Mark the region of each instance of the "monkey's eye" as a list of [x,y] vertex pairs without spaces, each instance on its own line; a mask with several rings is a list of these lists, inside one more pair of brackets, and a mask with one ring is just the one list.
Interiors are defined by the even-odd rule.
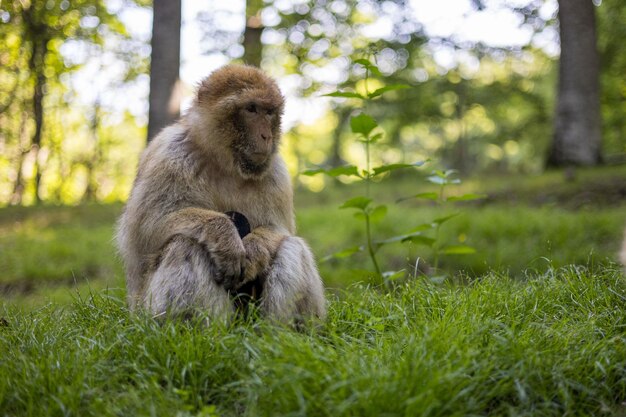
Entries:
[[275,110],[273,109],[267,109],[266,112],[267,115],[272,116],[275,112]]
[[257,106],[255,104],[251,103],[246,106],[246,111],[250,112],[251,113],[257,113]]

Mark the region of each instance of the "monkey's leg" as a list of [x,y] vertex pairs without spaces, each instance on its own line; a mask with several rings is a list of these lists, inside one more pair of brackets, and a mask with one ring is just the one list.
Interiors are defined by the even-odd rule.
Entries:
[[203,246],[192,239],[182,236],[175,236],[163,249],[157,269],[149,279],[143,301],[144,307],[157,316],[168,314],[174,315],[183,314],[197,310],[205,312],[212,318],[226,320],[233,312],[232,302],[226,290],[215,282],[217,270]]
[[296,237],[287,237],[281,243],[267,273],[262,295],[260,308],[267,316],[282,322],[312,318],[324,318],[326,311],[323,283],[320,277],[311,251],[303,239]]

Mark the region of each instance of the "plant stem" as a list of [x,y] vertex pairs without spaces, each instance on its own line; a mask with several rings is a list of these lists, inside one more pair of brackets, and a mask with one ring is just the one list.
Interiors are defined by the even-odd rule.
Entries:
[[[366,236],[368,252],[374,266],[378,278],[382,280],[382,274],[376,258],[375,252],[371,235],[370,217],[368,213],[365,213]],[[370,199],[370,184],[371,180],[370,165],[370,140],[369,135],[365,137],[366,163],[366,174],[364,179],[366,187],[366,197]],[[368,95],[368,88],[367,84],[369,76],[369,69],[366,69],[366,75],[364,80],[365,86],[365,94]]]
[[[377,276],[382,279],[382,274],[376,258],[375,252],[371,235],[371,231],[370,218],[369,214],[365,213],[366,236],[367,242],[368,252],[373,264],[376,271]],[[369,137],[366,137],[365,145],[366,153],[366,174],[365,178],[366,190],[366,197],[370,199],[370,184],[371,180],[370,165],[370,146]]]
[[369,254],[372,261],[377,274],[379,278],[382,278],[382,274],[376,258],[375,252],[372,243],[370,223],[370,216],[366,214],[365,218],[366,228],[366,234]]
[[[435,232],[435,243],[433,244],[434,254],[434,258],[433,267],[436,273],[438,269],[439,260],[440,252],[440,242],[439,240],[441,223],[438,223]],[[444,192],[445,184],[440,184],[439,197],[437,202],[440,207],[443,208],[445,202],[444,197]]]
[[369,136],[365,137],[366,141],[365,143],[366,157],[366,175],[365,179],[366,189],[366,197],[370,199],[370,184],[371,180],[370,165],[370,147]]
[[433,268],[436,272],[437,271],[439,262],[439,237],[441,224],[439,223],[436,228],[435,235],[435,242],[433,246],[434,250],[434,257]]

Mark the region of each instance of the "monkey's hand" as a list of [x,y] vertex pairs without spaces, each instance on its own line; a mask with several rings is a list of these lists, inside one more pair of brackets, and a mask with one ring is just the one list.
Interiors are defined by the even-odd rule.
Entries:
[[243,274],[243,278],[239,285],[247,283],[266,273],[281,243],[286,236],[283,234],[268,227],[262,226],[255,229],[243,238],[243,242],[246,254]]
[[200,239],[206,248],[217,269],[216,282],[223,285],[225,289],[231,290],[239,287],[242,279],[242,275],[246,259],[246,253],[244,245],[235,226],[229,218],[224,217],[215,217],[207,221]]
[[214,211],[196,207],[187,207],[180,210],[170,213],[160,225],[160,230],[168,231],[166,233],[156,234],[152,237],[153,245],[162,247],[171,236],[180,235],[193,239],[205,248],[216,268],[215,281],[228,289],[236,288],[242,278],[242,271],[246,257],[245,248],[234,223],[225,214]]

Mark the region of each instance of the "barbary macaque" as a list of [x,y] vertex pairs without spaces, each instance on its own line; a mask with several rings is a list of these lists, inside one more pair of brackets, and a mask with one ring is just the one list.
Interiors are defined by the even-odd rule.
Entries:
[[200,83],[193,105],[178,122],[164,129],[151,141],[141,156],[137,175],[127,204],[118,224],[117,242],[126,267],[128,298],[131,309],[143,308],[158,316],[166,314],[176,315],[201,310],[213,319],[229,319],[237,309],[233,297],[241,291],[257,296],[260,313],[282,322],[325,316],[324,288],[311,251],[303,239],[296,237],[291,181],[284,162],[278,154],[284,99],[274,81],[255,67],[228,65],[214,72]]

